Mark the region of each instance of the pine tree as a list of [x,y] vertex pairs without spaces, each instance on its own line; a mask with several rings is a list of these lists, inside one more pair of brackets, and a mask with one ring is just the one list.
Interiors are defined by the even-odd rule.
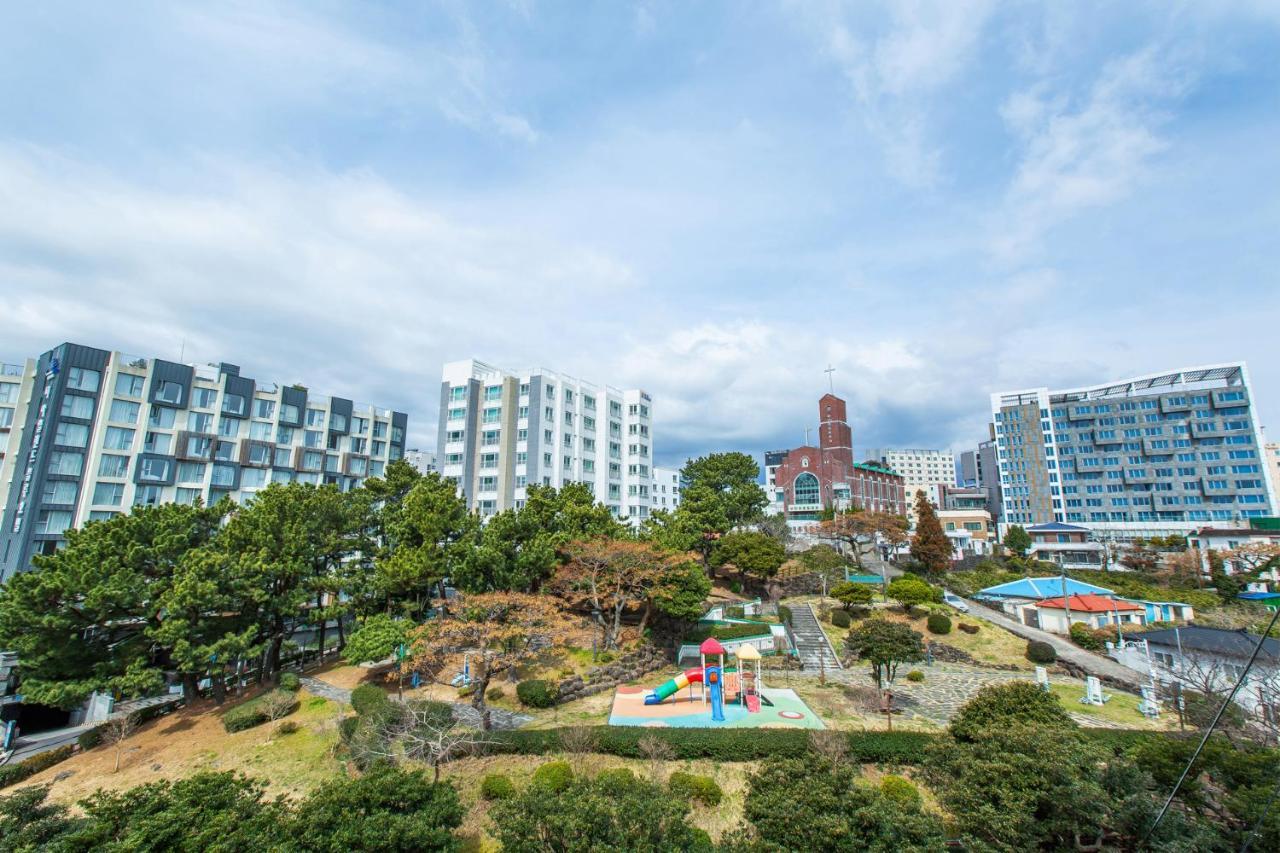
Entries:
[[910,553],[913,559],[923,564],[929,573],[942,573],[950,566],[953,549],[950,539],[946,536],[933,505],[928,499],[924,492],[918,492],[916,500],[917,527],[911,543]]

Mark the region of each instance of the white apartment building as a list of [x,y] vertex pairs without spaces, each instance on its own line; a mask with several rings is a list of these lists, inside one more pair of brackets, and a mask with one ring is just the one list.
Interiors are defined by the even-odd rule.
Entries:
[[193,366],[66,343],[24,364],[0,367],[0,499],[4,518],[0,530],[0,569],[5,577],[30,567],[32,555],[51,553],[62,546],[66,530],[129,511],[129,507],[173,502],[213,504],[224,496],[242,502],[271,482],[331,483],[350,490],[368,476],[380,476],[388,462],[402,457],[407,415],[341,398],[315,395],[303,386],[257,383],[231,364]]
[[442,376],[437,458],[442,474],[455,482],[469,507],[487,515],[524,505],[529,484],[558,487],[581,482],[618,517],[637,521],[648,517],[654,505],[652,401],[648,393],[639,389],[625,390],[594,384],[550,370],[509,371],[472,359],[445,364]]
[[420,473],[425,474],[439,471],[436,454],[433,452],[425,451],[415,448],[404,450],[404,460]]
[[882,448],[870,450],[870,455],[903,477],[908,518],[913,527],[915,523],[915,504],[918,493],[923,492],[935,503],[939,485],[956,486],[956,475],[955,456],[951,451],[932,449],[902,449]]
[[651,496],[651,509],[672,511],[679,505],[681,488],[680,470],[676,469],[654,467],[653,471],[654,481]]
[[1266,443],[1263,447],[1263,455],[1265,463],[1270,475],[1270,481],[1275,489],[1280,491],[1280,443],[1273,443]]

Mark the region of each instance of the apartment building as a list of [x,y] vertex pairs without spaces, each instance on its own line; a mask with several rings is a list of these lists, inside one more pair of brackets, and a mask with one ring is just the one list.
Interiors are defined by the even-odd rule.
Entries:
[[966,489],[980,489],[986,494],[986,510],[991,513],[994,522],[999,523],[1001,504],[997,450],[997,444],[993,434],[989,440],[979,443],[976,449],[962,452],[958,458],[957,485]]
[[420,473],[425,474],[439,471],[435,452],[424,451],[416,448],[405,450],[404,455],[405,461]]
[[4,578],[30,567],[32,555],[52,553],[63,545],[66,530],[128,511],[131,506],[167,503],[215,502],[225,496],[241,502],[271,482],[331,483],[348,490],[403,455],[407,415],[337,397],[318,396],[302,386],[258,383],[232,364],[196,366],[65,343],[23,364],[0,367],[0,443],[4,450],[0,473],[3,526],[0,530],[0,569]]
[[455,482],[469,507],[487,516],[506,509],[523,507],[529,484],[561,487],[570,483],[583,483],[618,517],[637,521],[648,517],[654,505],[652,399],[641,389],[623,390],[591,383],[550,370],[508,371],[473,359],[445,364],[442,375],[437,458],[442,474]]
[[1253,394],[1244,362],[1181,369],[1057,392],[1042,387],[991,395],[1002,499],[1002,525],[1061,523],[1085,524],[1101,538],[1123,541],[1138,536],[1184,534],[1209,522],[1240,521],[1271,515],[1276,503],[1274,474],[1263,457],[1262,434],[1253,410]]
[[681,478],[680,471],[676,469],[654,467],[653,472],[654,481],[651,496],[651,506],[653,510],[673,510],[679,505],[681,489]]
[[[1276,497],[1280,499],[1280,443],[1266,443],[1263,448],[1263,455],[1266,465],[1269,469],[1271,482],[1276,491]],[[1273,508],[1280,512],[1280,506],[1273,504]]]
[[898,449],[882,448],[869,451],[871,458],[879,460],[881,464],[900,474],[904,479],[905,497],[908,518],[913,528],[915,524],[915,505],[918,493],[924,493],[931,500],[935,499],[936,487],[940,485],[956,485],[956,462],[954,454],[950,451],[931,449]]

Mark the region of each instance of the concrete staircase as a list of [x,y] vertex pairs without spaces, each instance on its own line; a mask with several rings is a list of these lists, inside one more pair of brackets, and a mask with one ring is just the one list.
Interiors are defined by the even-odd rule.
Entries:
[[840,661],[827,638],[811,605],[806,605],[791,607],[791,631],[798,655],[805,670],[818,671],[822,669],[832,671],[842,669]]

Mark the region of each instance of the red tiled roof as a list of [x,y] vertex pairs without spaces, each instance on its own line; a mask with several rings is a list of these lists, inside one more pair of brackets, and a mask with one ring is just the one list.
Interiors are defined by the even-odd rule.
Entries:
[[[1119,611],[1141,611],[1145,609],[1139,605],[1094,594],[1070,595],[1070,607],[1071,611],[1097,613]],[[1062,597],[1048,599],[1038,602],[1036,606],[1045,608],[1064,609]]]

